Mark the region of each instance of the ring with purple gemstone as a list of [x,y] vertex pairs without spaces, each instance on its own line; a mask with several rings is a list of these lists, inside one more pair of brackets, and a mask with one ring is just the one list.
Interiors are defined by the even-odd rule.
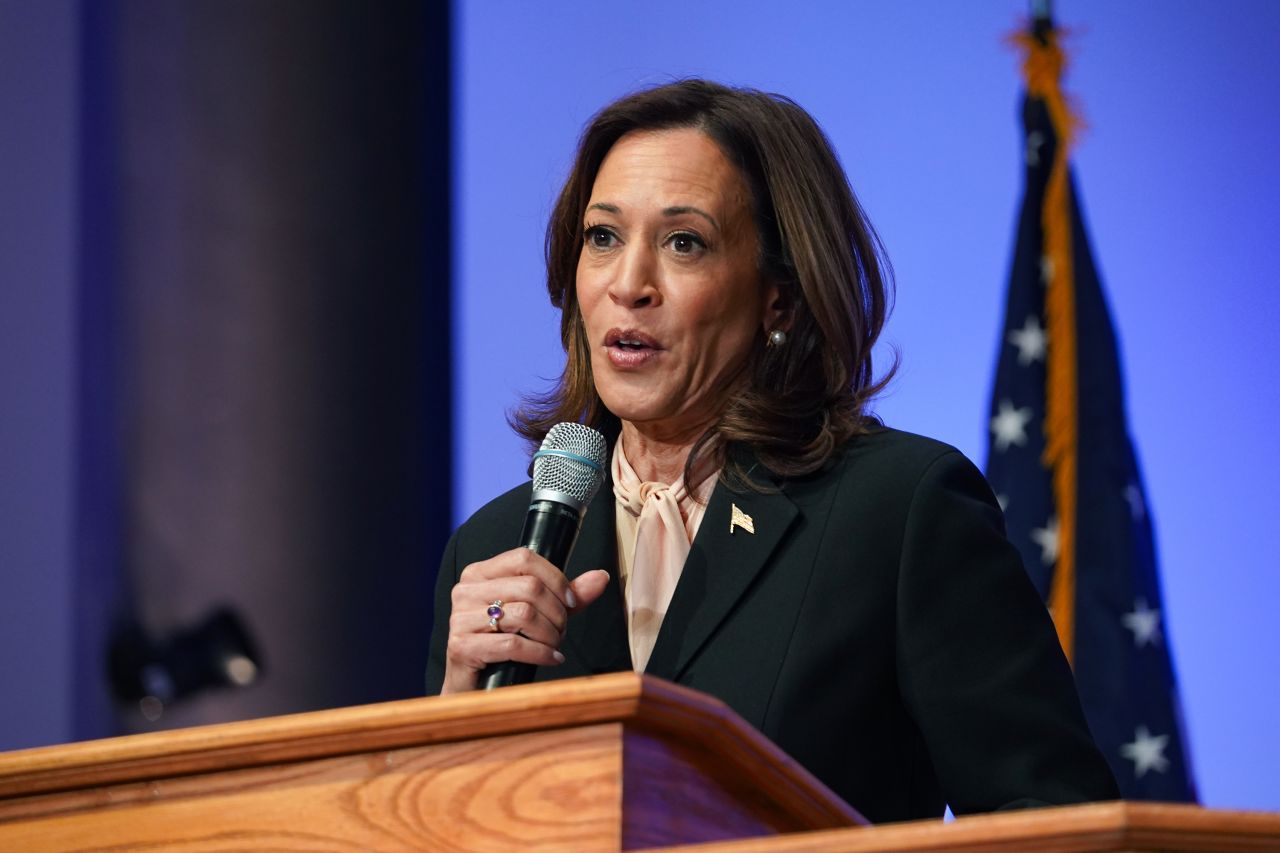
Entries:
[[505,614],[502,605],[503,603],[501,599],[495,599],[487,608],[486,612],[490,629],[495,632],[500,631],[499,622]]

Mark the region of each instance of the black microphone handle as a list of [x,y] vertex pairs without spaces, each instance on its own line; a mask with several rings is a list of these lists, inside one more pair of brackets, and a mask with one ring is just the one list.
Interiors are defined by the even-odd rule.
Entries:
[[[567,563],[580,528],[581,514],[570,505],[551,500],[539,500],[530,505],[519,542],[562,570]],[[508,661],[487,666],[481,671],[479,685],[485,690],[516,684],[526,684],[533,681],[536,669],[534,664]]]

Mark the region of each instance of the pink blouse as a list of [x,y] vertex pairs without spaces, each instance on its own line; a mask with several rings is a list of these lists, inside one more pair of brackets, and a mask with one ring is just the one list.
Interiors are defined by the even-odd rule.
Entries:
[[624,593],[631,655],[635,671],[644,672],[663,619],[721,469],[708,470],[717,457],[712,451],[701,454],[705,462],[694,472],[697,483],[692,493],[686,488],[683,477],[672,484],[641,481],[626,459],[620,435],[613,452],[612,471],[614,485],[619,578]]

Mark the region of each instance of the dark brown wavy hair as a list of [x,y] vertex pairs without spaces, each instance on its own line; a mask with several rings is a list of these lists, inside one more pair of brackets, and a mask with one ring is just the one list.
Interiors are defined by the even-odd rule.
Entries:
[[891,377],[893,368],[878,380],[872,373],[872,348],[883,327],[892,299],[892,273],[883,246],[862,209],[825,134],[806,111],[783,96],[692,79],[637,92],[606,107],[591,120],[580,140],[574,164],[551,215],[546,236],[547,287],[552,303],[562,311],[561,334],[568,361],[557,385],[544,395],[529,397],[512,416],[512,426],[537,447],[553,424],[571,419],[595,427],[613,440],[621,422],[604,404],[595,390],[588,342],[575,291],[576,272],[584,237],[583,218],[599,168],[612,146],[627,133],[692,127],[705,133],[740,170],[750,191],[764,277],[778,284],[789,326],[785,345],[767,348],[763,334],[747,360],[743,388],[728,401],[721,417],[696,443],[685,470],[691,471],[698,453],[714,437],[728,449],[723,475],[732,484],[749,483],[733,448],[744,447],[778,476],[798,476],[819,470],[840,445],[879,422],[865,408]]

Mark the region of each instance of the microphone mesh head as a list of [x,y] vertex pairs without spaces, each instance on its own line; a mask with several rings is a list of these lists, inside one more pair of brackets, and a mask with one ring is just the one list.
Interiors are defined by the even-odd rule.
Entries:
[[603,482],[607,452],[605,438],[597,431],[579,423],[563,422],[552,427],[535,456],[533,466],[533,490],[535,501],[541,493],[553,493],[567,497],[580,508],[588,503]]

